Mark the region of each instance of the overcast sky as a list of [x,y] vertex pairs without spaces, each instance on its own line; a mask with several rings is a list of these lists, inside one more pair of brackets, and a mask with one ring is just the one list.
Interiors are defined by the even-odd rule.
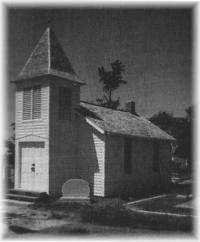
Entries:
[[[136,109],[139,114],[148,117],[160,111],[167,111],[172,113],[176,116],[185,116],[185,108],[191,105],[192,93],[192,62],[192,13],[191,9],[145,9],[123,8],[108,9],[104,8],[94,9],[79,8],[73,9],[66,8],[58,9],[18,9],[10,8],[7,15],[8,67],[8,78],[7,82],[16,78],[47,26],[51,26],[80,79],[84,80],[88,84],[81,88],[81,99],[84,100],[94,102],[97,97],[102,97],[102,87],[98,80],[98,67],[103,65],[106,68],[110,69],[110,63],[118,59],[125,65],[126,69],[124,77],[128,84],[120,87],[115,93],[115,97],[119,97],[123,108],[125,101],[134,100],[136,103]],[[14,121],[14,105],[13,84],[9,84],[9,120]]]

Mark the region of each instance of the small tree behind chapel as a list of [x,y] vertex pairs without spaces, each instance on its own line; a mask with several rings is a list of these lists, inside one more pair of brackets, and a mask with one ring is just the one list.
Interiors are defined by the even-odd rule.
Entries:
[[103,97],[95,100],[102,106],[114,109],[116,109],[119,107],[120,103],[119,98],[117,99],[113,99],[113,92],[122,84],[126,84],[127,82],[123,79],[122,75],[125,71],[125,66],[118,60],[117,60],[111,63],[111,71],[107,71],[103,66],[98,68],[99,80],[99,82],[103,83]]

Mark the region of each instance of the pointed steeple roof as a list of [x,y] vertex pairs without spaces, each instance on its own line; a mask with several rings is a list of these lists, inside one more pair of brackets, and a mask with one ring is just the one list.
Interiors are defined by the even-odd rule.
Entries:
[[58,41],[54,32],[48,27],[32,52],[25,65],[16,80],[23,80],[29,78],[33,78],[38,76],[49,75],[57,76],[63,78],[76,82],[83,84],[83,82],[79,80],[69,60],[66,56],[63,49]]

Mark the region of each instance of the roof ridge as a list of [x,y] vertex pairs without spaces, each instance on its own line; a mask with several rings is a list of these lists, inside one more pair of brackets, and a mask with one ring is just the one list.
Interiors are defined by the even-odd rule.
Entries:
[[[138,137],[143,137],[147,138],[165,140],[172,141],[176,140],[172,136],[155,125],[145,117],[137,116],[126,111],[116,110],[107,108],[96,104],[90,103],[86,101],[80,101],[80,109],[85,109],[93,113],[93,116],[89,115],[89,112],[83,112],[87,122],[91,122],[96,126],[109,133],[114,133],[124,135],[128,135]],[[97,115],[98,119],[94,116]]]
[[132,114],[131,113],[125,110],[121,109],[116,109],[108,107],[101,106],[100,104],[92,103],[87,101],[81,100],[79,101],[90,105],[101,107],[107,109],[109,109],[115,111],[120,111],[128,113]]

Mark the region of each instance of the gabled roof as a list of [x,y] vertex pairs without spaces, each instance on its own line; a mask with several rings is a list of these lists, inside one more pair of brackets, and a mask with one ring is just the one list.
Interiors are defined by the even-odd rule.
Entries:
[[25,65],[16,80],[21,80],[35,77],[45,75],[50,75],[57,76],[63,78],[82,84],[82,83],[78,78],[70,62],[66,56],[53,31],[48,27],[32,52]]
[[128,135],[147,138],[166,140],[175,141],[175,139],[157,126],[155,125],[145,118],[137,115],[135,115],[125,111],[115,110],[84,102],[81,102],[78,111],[81,115],[85,117],[88,122],[98,129],[105,131],[103,132],[114,133],[124,135]]

